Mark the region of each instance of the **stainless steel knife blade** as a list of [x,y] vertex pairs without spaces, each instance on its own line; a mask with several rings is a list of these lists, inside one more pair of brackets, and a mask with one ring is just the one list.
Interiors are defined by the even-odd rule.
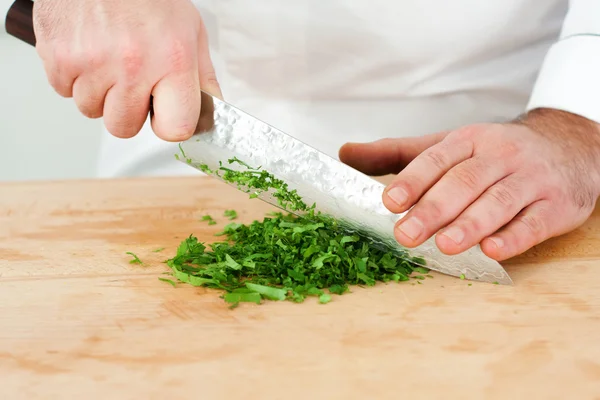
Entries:
[[[488,257],[476,246],[458,255],[445,255],[437,248],[433,237],[416,248],[404,248],[395,239],[393,233],[395,223],[403,216],[391,213],[382,203],[383,184],[245,112],[224,101],[203,92],[202,112],[196,135],[179,145],[183,156],[180,160],[198,169],[205,164],[212,170],[218,169],[220,164],[234,157],[254,167],[260,167],[287,183],[291,190],[296,189],[306,204],[316,204],[316,211],[334,217],[346,228],[366,236],[372,240],[375,245],[386,246],[389,251],[423,257],[426,262],[426,267],[441,273],[476,281],[512,284],[511,278],[498,262]],[[281,209],[275,198],[264,192],[259,198]],[[236,164],[231,164],[228,168],[237,169]]]

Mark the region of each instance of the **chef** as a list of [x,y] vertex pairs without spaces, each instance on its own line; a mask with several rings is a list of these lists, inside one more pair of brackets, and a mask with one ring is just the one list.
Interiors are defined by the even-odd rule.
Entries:
[[[194,170],[173,159],[175,145],[193,134],[201,107],[201,88],[370,175],[398,174],[386,188],[382,202],[396,214],[415,206],[396,224],[395,235],[399,243],[412,248],[434,235],[440,251],[455,255],[479,243],[486,254],[497,260],[508,259],[551,237],[571,231],[589,218],[600,192],[600,0],[454,0],[344,1],[208,0],[37,0],[34,4],[34,23],[38,50],[51,86],[62,96],[71,98],[84,116],[103,119],[107,132],[100,152],[99,177],[197,174]],[[154,115],[148,118],[150,95],[154,96]]]

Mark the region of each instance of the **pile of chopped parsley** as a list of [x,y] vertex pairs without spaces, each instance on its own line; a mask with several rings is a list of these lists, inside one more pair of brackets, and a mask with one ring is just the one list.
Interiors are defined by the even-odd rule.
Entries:
[[[228,182],[236,184],[253,198],[268,190],[285,210],[302,211],[301,215],[280,212],[269,214],[261,221],[255,221],[250,224],[231,222],[216,235],[222,239],[209,244],[199,242],[192,234],[180,244],[174,257],[166,261],[176,279],[180,282],[222,290],[224,300],[236,307],[241,302],[251,302],[259,304],[264,300],[288,300],[301,303],[309,296],[315,296],[320,303],[329,303],[332,294],[341,295],[349,291],[349,285],[373,286],[377,282],[408,281],[413,273],[428,273],[423,259],[407,255],[399,256],[371,246],[369,240],[343,230],[334,219],[315,212],[315,205],[308,207],[295,191],[290,191],[285,183],[260,168],[254,168],[235,158],[227,161],[244,166],[246,170],[235,170],[221,165],[218,170],[212,171],[205,165],[198,166],[206,173],[217,175]],[[225,216],[234,220],[238,214],[233,210],[227,210]],[[212,217],[205,216],[203,220],[216,223]],[[417,279],[423,279],[422,275],[413,276]]]

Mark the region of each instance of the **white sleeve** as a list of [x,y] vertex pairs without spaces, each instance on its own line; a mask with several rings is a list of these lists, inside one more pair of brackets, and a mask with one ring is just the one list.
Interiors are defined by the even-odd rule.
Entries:
[[527,111],[542,107],[558,109],[574,113],[600,123],[600,0],[571,0],[568,12],[565,18],[559,40],[549,50],[542,65],[527,106]]

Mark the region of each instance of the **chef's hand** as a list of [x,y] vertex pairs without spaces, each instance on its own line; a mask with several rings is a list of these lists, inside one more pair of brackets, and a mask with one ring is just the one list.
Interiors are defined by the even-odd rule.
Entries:
[[179,141],[189,138],[194,132],[198,123],[201,105],[200,88],[218,97],[222,97],[209,53],[205,27],[198,11],[190,0],[35,0],[33,14],[37,51],[42,60],[50,84],[62,97],[72,97],[81,113],[90,118],[103,117],[108,131],[116,137],[127,138],[134,136],[140,131],[148,115],[151,94],[153,98],[152,127],[157,136],[167,141]]
[[340,160],[370,176],[400,172],[384,191],[383,202],[391,212],[400,213],[415,205],[396,225],[395,236],[398,242],[407,247],[417,246],[437,233],[435,241],[441,251],[450,255],[459,253],[479,243],[484,253],[499,261],[512,257],[551,237],[560,235],[578,227],[590,216],[600,193],[600,126],[582,117],[556,110],[541,109],[533,111],[514,123],[470,125],[454,131],[438,133],[420,138],[387,139],[367,144],[345,144],[340,151]]

